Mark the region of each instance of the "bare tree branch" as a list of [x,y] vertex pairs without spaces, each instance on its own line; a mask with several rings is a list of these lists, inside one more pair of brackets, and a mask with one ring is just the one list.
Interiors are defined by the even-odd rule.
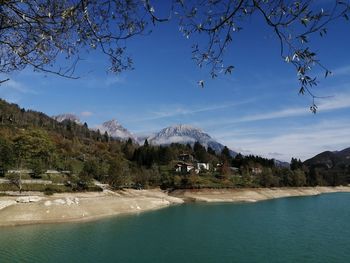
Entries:
[[[115,74],[123,71],[133,69],[133,61],[127,52],[127,40],[150,33],[150,27],[162,22],[168,22],[174,16],[178,20],[180,32],[188,39],[195,35],[202,40],[194,42],[192,48],[192,58],[199,67],[209,67],[211,77],[215,78],[221,73],[232,73],[234,66],[225,62],[229,59],[226,54],[235,36],[242,30],[245,23],[253,16],[262,16],[266,23],[274,32],[280,45],[279,53],[283,60],[295,68],[300,85],[299,94],[308,94],[313,98],[312,111],[316,110],[314,86],[319,82],[311,74],[313,67],[321,67],[327,77],[331,72],[320,61],[312,48],[311,41],[315,35],[326,36],[328,24],[340,18],[350,19],[350,0],[333,0],[323,4],[323,9],[312,0],[196,0],[189,1],[181,0],[171,0],[167,18],[161,18],[150,0],[46,0],[8,1],[0,0],[0,72],[5,74],[22,70],[28,66],[37,71],[74,79],[78,78],[75,70],[83,51],[98,50],[109,58],[111,65],[109,70]],[[62,64],[69,65],[64,67],[57,62],[66,59]]]
[[0,80],[0,85],[5,82],[9,81],[11,79],[8,78],[6,79]]

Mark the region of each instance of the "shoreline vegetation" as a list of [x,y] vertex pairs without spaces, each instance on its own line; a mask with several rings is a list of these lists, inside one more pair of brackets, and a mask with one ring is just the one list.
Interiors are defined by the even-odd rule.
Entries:
[[[0,226],[94,220],[98,218],[122,214],[143,212],[186,202],[252,202],[282,197],[313,195],[332,192],[350,192],[350,187],[336,187],[350,184],[350,148],[335,152],[325,152],[303,162],[299,159],[292,157],[290,164],[253,155],[243,155],[232,151],[226,146],[216,147],[204,140],[203,146],[198,138],[204,137],[208,139],[209,135],[187,126],[178,126],[168,135],[188,137],[191,133],[193,140],[161,145],[145,139],[143,143],[130,139],[114,137],[106,131],[90,129],[87,123],[81,123],[69,118],[59,121],[40,112],[25,109],[0,99]],[[176,189],[169,192],[159,189]]]
[[47,223],[79,222],[90,221],[108,217],[126,214],[136,214],[142,212],[154,210],[188,202],[254,202],[278,198],[304,196],[312,196],[326,193],[345,192],[350,192],[350,186],[325,187],[321,186],[318,187],[256,188],[228,189],[187,189],[168,192],[158,189],[138,190],[130,189],[115,191],[106,190],[102,192],[60,193],[50,196],[46,196],[42,193],[38,192],[23,193],[19,196],[14,193],[4,196],[0,196],[0,227],[11,226]]
[[[69,192],[102,191],[95,183],[107,185],[112,189],[132,188],[137,189],[159,188],[166,189],[235,188],[329,186],[346,185],[350,184],[350,148],[335,153],[326,152],[304,162],[293,157],[290,164],[276,160],[253,155],[243,155],[232,151],[226,146],[209,144],[210,135],[186,125],[178,125],[167,135],[163,145],[152,142],[152,136],[142,141],[116,137],[110,134],[89,128],[87,123],[82,124],[68,117],[60,120],[47,116],[43,113],[25,109],[0,99],[0,191],[40,191],[48,194]],[[181,143],[172,143],[173,136],[187,139]]]

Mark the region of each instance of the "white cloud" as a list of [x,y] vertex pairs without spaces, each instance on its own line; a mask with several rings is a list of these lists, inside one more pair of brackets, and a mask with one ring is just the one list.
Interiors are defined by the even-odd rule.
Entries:
[[290,117],[305,115],[310,113],[308,110],[303,107],[299,107],[301,108],[290,108],[282,109],[277,111],[258,114],[246,116],[237,119],[233,122],[247,122],[265,120]]
[[0,96],[4,99],[10,102],[14,103],[18,103],[20,102],[23,95],[30,94],[37,94],[37,92],[36,92],[27,86],[20,82],[13,79],[10,79],[0,85]]
[[31,89],[20,82],[13,79],[11,79],[1,84],[1,88],[6,90],[9,91],[13,91],[26,94],[26,93],[30,93],[35,94],[35,92]]
[[93,115],[93,112],[88,111],[84,111],[79,114],[83,117],[89,117]]
[[195,141],[196,140],[190,137],[184,136],[171,136],[171,137],[164,139],[160,139],[155,142],[158,144],[168,144],[175,143],[190,142],[194,143]]
[[[312,113],[304,105],[299,107],[293,107],[281,109],[269,112],[248,115],[246,116],[230,118],[221,119],[221,120],[216,119],[207,121],[201,124],[207,127],[211,127],[241,123],[268,120],[296,117],[305,116],[310,116]],[[350,108],[350,93],[339,93],[331,97],[325,98],[321,100],[317,103],[318,109],[318,114],[323,112],[327,112],[349,108]]]
[[[310,111],[309,111],[304,107],[293,107],[291,108],[287,108],[275,111],[243,117],[236,120],[238,122],[243,122],[256,121],[273,119],[293,117],[300,116],[310,115]],[[337,94],[337,95],[324,99],[317,104],[318,108],[318,112],[325,112],[342,109],[346,108],[350,108],[350,94]]]
[[[319,153],[328,150],[332,151],[350,147],[350,125],[348,121],[344,119],[329,122],[323,122],[316,125],[310,125],[299,128],[285,127],[284,133],[278,135],[267,137],[252,137],[248,136],[244,138],[232,138],[231,140],[227,140],[226,143],[234,149],[240,148],[248,149],[256,154],[259,154],[267,157],[280,159],[286,161],[290,161],[291,157],[301,158],[303,160],[310,158]],[[278,153],[281,155],[277,156],[271,153]]]
[[165,118],[178,116],[185,115],[190,115],[205,112],[216,111],[224,109],[231,108],[245,104],[251,103],[255,100],[254,99],[251,99],[247,100],[236,102],[217,104],[210,105],[204,106],[190,107],[186,107],[182,105],[169,105],[160,110],[156,111],[152,111],[151,114],[153,116],[142,118],[144,119],[139,119],[136,121],[147,121],[160,119]]
[[343,66],[345,67],[340,67],[333,70],[332,73],[335,74],[333,75],[337,77],[338,76],[350,76],[350,66]]
[[268,156],[275,156],[277,158],[283,156],[283,153],[274,152],[270,152],[269,154],[268,152]]

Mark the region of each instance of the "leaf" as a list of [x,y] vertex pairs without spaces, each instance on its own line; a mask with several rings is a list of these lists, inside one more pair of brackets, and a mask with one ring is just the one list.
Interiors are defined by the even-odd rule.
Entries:
[[310,111],[314,114],[318,113],[317,112],[317,107],[318,109],[317,105],[314,104],[310,106]]
[[307,37],[304,35],[302,35],[298,38],[300,38],[302,43],[307,43],[308,41]]
[[204,80],[199,80],[198,83],[198,85],[202,88],[204,88]]
[[301,22],[306,28],[307,26],[308,21],[309,23],[309,19],[306,17],[301,19]]
[[332,72],[328,70],[326,70],[325,74],[325,78],[329,77],[328,76],[328,75],[332,75]]
[[231,74],[234,68],[235,67],[231,65],[227,67],[225,71],[225,74],[229,74],[227,73]]

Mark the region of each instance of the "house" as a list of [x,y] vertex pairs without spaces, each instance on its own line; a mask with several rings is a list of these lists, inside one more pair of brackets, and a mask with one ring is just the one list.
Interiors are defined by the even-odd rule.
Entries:
[[202,171],[206,170],[207,172],[210,168],[209,163],[202,163],[198,162],[196,163],[197,169],[197,170]]
[[194,167],[191,163],[187,163],[182,161],[179,161],[175,166],[175,171],[181,173],[187,173],[194,169]]
[[200,171],[208,171],[209,169],[209,163],[203,163],[198,161],[190,154],[182,153],[184,154],[180,154],[178,157],[179,160],[175,166],[175,171],[178,172],[187,173],[193,170],[197,175]]
[[179,160],[185,162],[191,162],[195,161],[194,157],[190,154],[180,154],[178,157]]

